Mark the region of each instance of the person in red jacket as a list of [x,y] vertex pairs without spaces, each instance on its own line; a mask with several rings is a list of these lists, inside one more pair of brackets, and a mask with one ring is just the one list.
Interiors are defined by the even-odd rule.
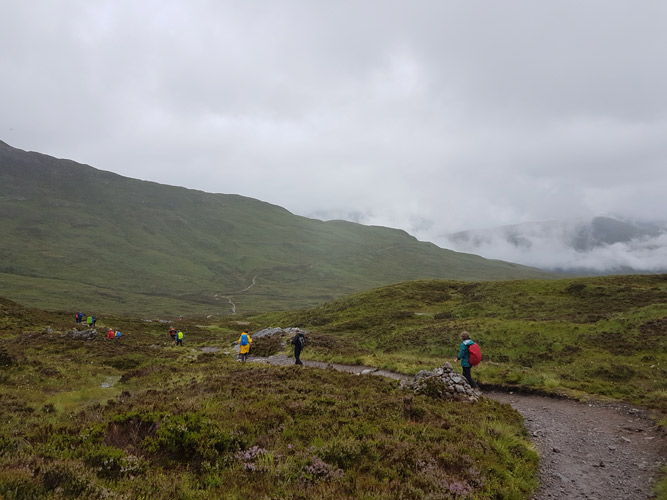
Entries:
[[115,333],[113,329],[109,329],[106,338],[109,339],[115,338]]

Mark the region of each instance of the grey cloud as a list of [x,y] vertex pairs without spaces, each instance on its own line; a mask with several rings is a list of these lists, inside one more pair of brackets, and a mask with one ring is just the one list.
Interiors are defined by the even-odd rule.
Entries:
[[662,64],[667,6],[657,2],[591,1],[536,2],[527,0],[503,2],[415,1],[319,2],[287,1],[265,2],[205,1],[141,2],[31,1],[7,0],[0,18],[0,138],[14,146],[72,159],[129,176],[216,192],[233,192],[279,204],[298,214],[349,218],[402,228],[431,241],[447,232],[539,220],[607,215],[646,219],[667,213],[665,163],[667,156],[667,67]]

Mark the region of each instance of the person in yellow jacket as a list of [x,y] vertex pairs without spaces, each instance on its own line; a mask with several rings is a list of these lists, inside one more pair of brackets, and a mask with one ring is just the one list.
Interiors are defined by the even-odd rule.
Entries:
[[183,339],[184,335],[183,332],[179,329],[176,335],[176,345],[182,347],[183,345]]
[[241,335],[238,341],[240,345],[240,352],[239,350],[241,361],[246,362],[250,348],[250,344],[252,343],[252,339],[246,330],[244,330]]

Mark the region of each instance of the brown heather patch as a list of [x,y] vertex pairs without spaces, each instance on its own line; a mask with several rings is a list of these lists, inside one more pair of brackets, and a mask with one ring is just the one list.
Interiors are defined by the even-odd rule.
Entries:
[[643,335],[656,336],[664,337],[667,336],[667,316],[662,318],[653,320],[643,323],[640,327],[640,331]]
[[114,423],[108,423],[103,440],[105,445],[123,449],[133,454],[140,454],[140,443],[147,437],[153,437],[160,425],[159,421],[155,422],[145,421],[139,418],[132,418],[124,422]]
[[593,344],[596,345],[614,355],[629,356],[634,354],[646,348],[646,346],[631,336],[631,334],[620,332],[600,332],[590,337]]
[[153,365],[151,366],[144,367],[137,369],[132,370],[125,372],[121,377],[119,382],[124,383],[134,378],[140,378],[147,377],[157,372],[163,371],[163,368]]
[[284,341],[281,335],[272,335],[253,340],[251,347],[251,355],[265,357],[277,354],[283,350],[283,343]]

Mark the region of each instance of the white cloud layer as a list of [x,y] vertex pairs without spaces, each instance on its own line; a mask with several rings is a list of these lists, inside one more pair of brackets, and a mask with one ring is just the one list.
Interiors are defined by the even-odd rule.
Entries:
[[[642,234],[626,238],[621,241],[597,241],[591,230],[590,221],[579,220],[547,223],[532,223],[515,226],[468,232],[462,237],[442,235],[435,240],[442,246],[468,253],[483,255],[488,258],[513,262],[544,269],[569,272],[604,273],[613,272],[667,272],[667,227],[655,228]],[[606,237],[614,236],[611,230],[604,233]]]
[[[276,1],[187,0],[156,1],[4,0],[0,12],[0,139],[13,146],[67,158],[132,177],[220,193],[236,193],[278,204],[300,215],[344,218],[402,228],[425,240],[447,232],[533,221],[604,215],[633,219],[667,220],[667,125],[666,4],[662,2],[611,0],[537,2],[530,0],[464,2],[456,0]],[[643,255],[634,248],[620,254]],[[556,259],[577,257],[556,252]]]

